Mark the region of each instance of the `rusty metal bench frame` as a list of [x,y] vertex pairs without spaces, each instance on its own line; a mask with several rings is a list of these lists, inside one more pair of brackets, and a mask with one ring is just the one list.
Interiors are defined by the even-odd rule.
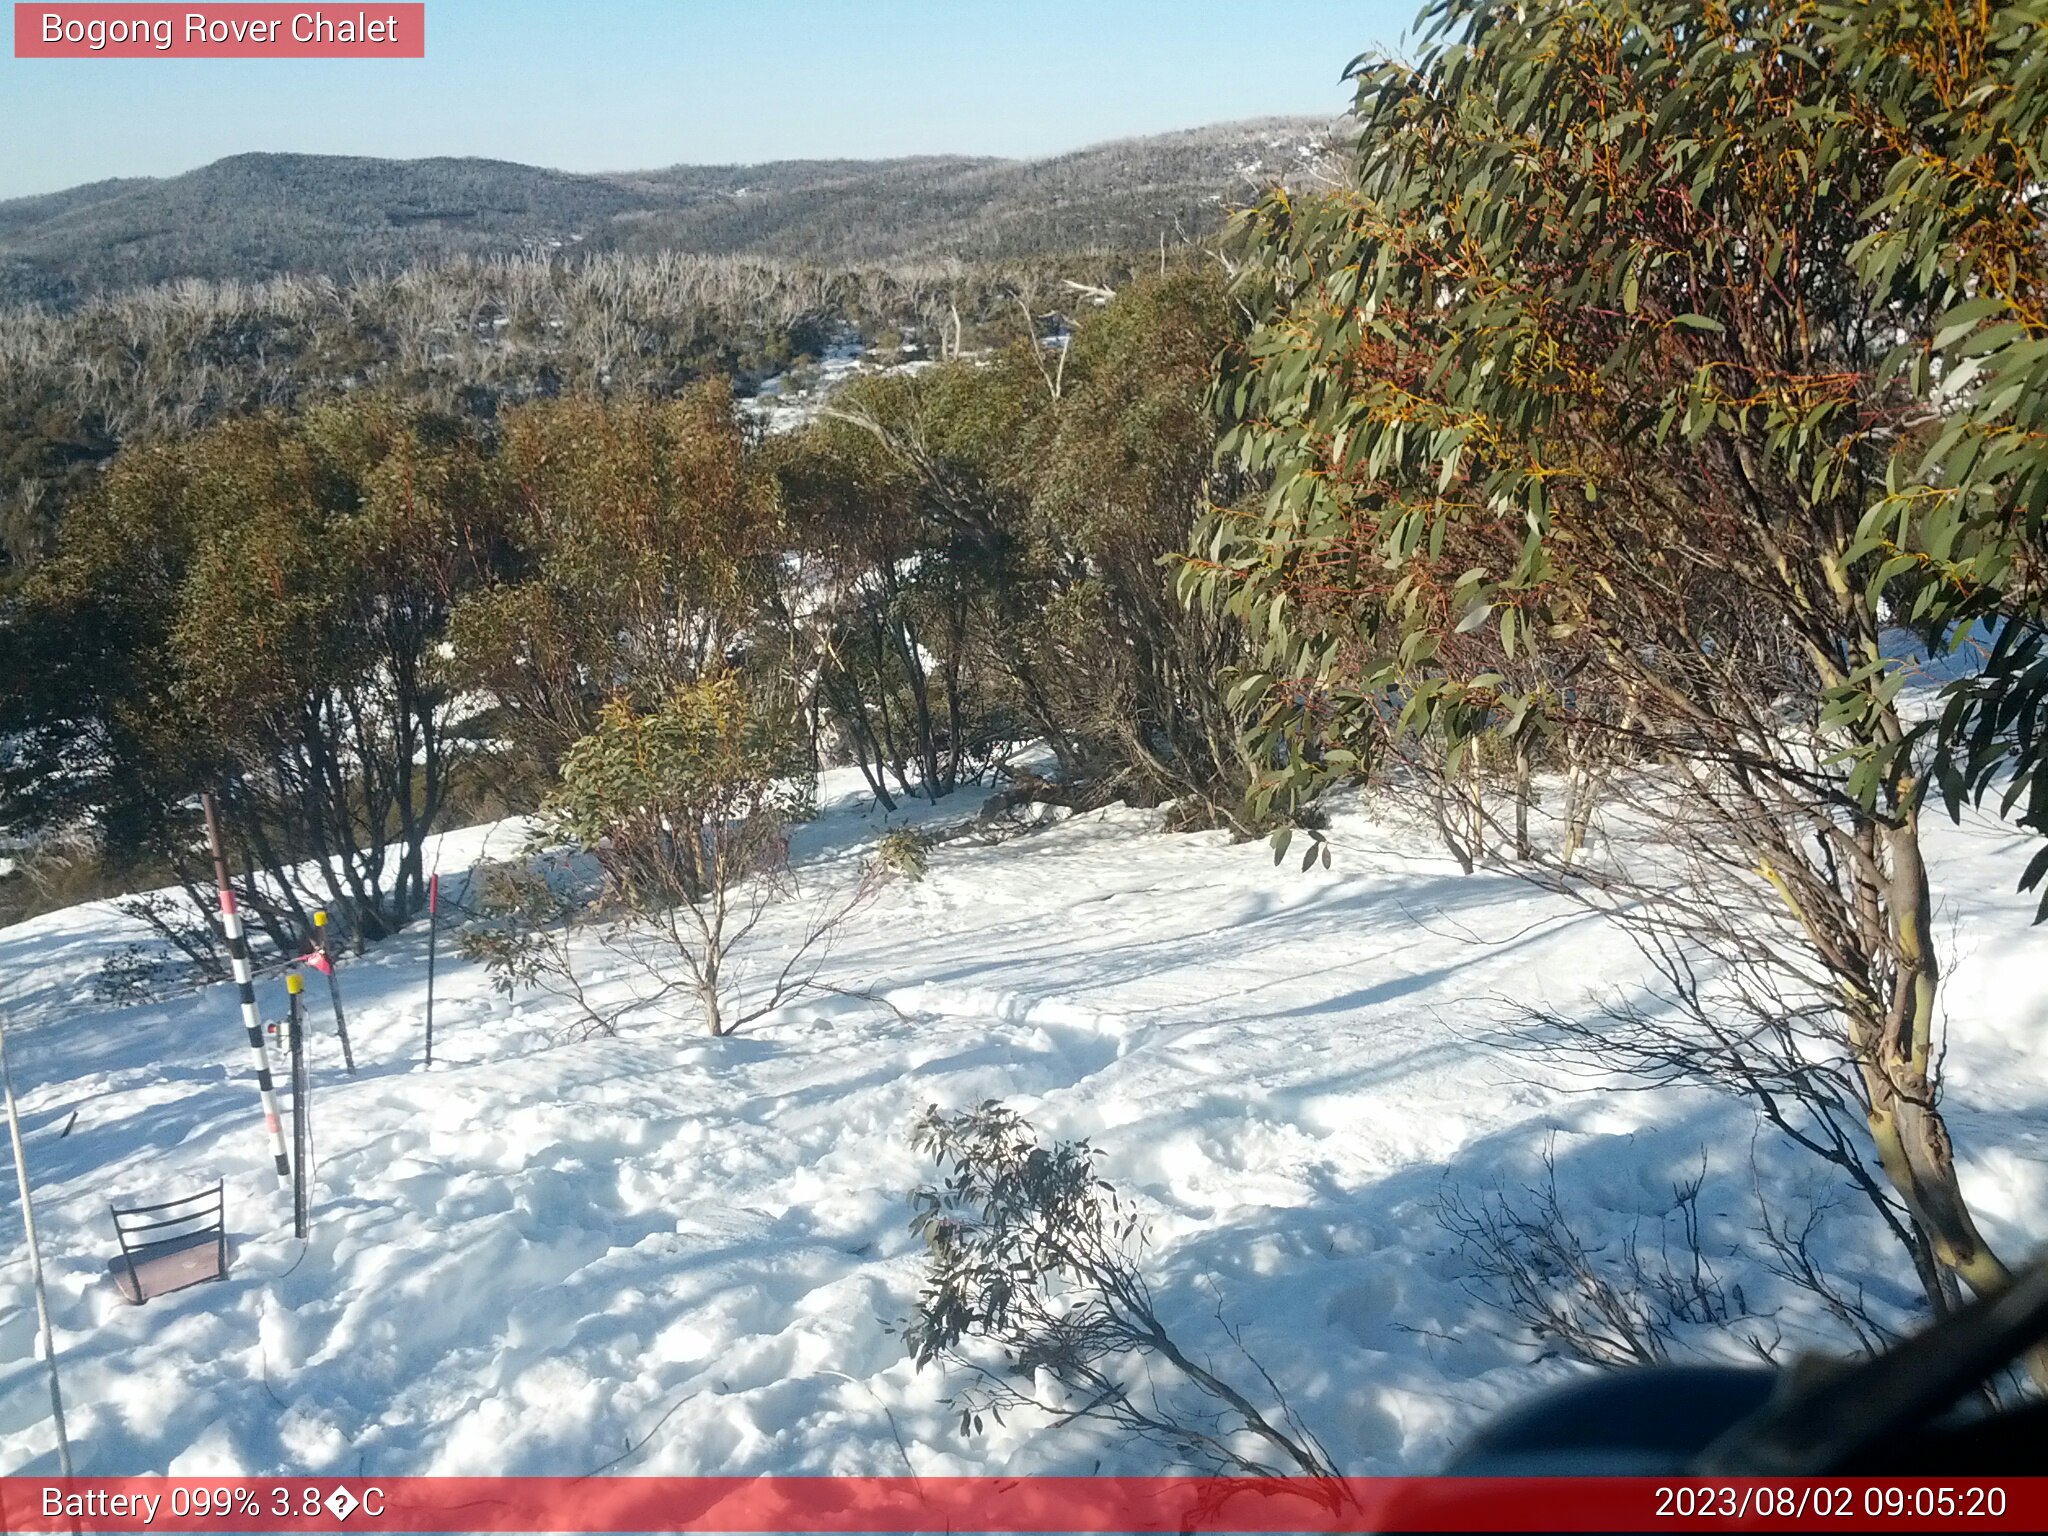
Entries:
[[[109,1204],[122,1253],[108,1263],[117,1287],[128,1301],[136,1305],[194,1284],[225,1277],[227,1266],[223,1181],[218,1181],[209,1190],[150,1205],[124,1208]],[[205,1263],[211,1248],[211,1265]]]

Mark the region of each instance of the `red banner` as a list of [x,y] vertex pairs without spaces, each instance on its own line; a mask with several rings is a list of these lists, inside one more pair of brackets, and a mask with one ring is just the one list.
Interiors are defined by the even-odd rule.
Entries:
[[1869,1479],[1519,1478],[1250,1479],[1176,1478],[892,1478],[774,1477],[750,1478],[73,1478],[0,1478],[0,1530],[12,1532],[688,1532],[989,1533],[1125,1532],[1148,1536],[1185,1532],[1304,1533],[1488,1531],[1521,1532],[1700,1530],[2048,1530],[2048,1478]]
[[228,4],[16,3],[14,9],[16,58],[423,58],[425,54],[425,4],[372,2],[367,4],[316,4],[232,3]]

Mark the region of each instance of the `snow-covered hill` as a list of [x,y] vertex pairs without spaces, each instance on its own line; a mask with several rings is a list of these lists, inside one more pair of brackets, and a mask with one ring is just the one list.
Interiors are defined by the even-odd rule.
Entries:
[[[923,883],[893,882],[838,947],[826,976],[849,992],[803,1003],[724,1041],[649,1023],[618,1039],[550,1047],[546,1011],[494,995],[482,970],[441,955],[435,1067],[421,1067],[424,932],[411,931],[341,970],[361,1076],[345,1078],[331,1034],[315,1038],[317,1198],[311,1242],[291,1238],[288,1196],[274,1189],[231,987],[121,1010],[92,1004],[87,983],[103,956],[134,937],[105,905],[71,908],[0,932],[0,968],[79,1470],[100,1473],[586,1473],[646,1440],[617,1470],[670,1473],[1157,1470],[1157,1451],[1019,1421],[961,1440],[937,1373],[914,1371],[891,1327],[908,1313],[921,1267],[904,1196],[930,1173],[905,1137],[921,1108],[1003,1098],[1052,1134],[1090,1137],[1150,1221],[1149,1272],[1169,1323],[1228,1373],[1249,1376],[1223,1328],[1234,1327],[1348,1472],[1431,1468],[1474,1422],[1568,1368],[1516,1341],[1478,1297],[1433,1206],[1445,1190],[1520,1189],[1552,1147],[1565,1204],[1596,1238],[1651,1232],[1707,1149],[1706,1242],[1723,1281],[1797,1340],[1804,1316],[1745,1253],[1755,1211],[1748,1112],[1700,1092],[1585,1092],[1486,1042],[1506,997],[1568,1009],[1643,972],[1625,935],[1498,872],[1462,877],[1419,836],[1340,813],[1331,872],[1276,868],[1265,846],[1158,832],[1156,814],[1115,807],[998,844],[942,843]],[[2048,1228],[2048,969],[2014,881],[2019,844],[1982,822],[1936,829],[1936,876],[1951,934],[1949,1100],[1970,1195],[1996,1242],[2022,1253]],[[106,1282],[109,1197],[161,1198],[224,1176],[235,1252],[230,1279],[129,1308]],[[0,1471],[49,1471],[54,1454],[11,1177],[0,1225]],[[883,826],[841,776],[794,852],[826,881]],[[1871,1221],[1845,1206],[1827,1226],[1832,1251],[1884,1307],[1909,1300]],[[1788,1210],[1813,1191],[1818,1170],[1762,1139],[1754,1143],[1768,1198]],[[517,845],[517,828],[451,834],[438,854],[444,876]],[[275,975],[259,984],[266,1015],[282,1011]]]

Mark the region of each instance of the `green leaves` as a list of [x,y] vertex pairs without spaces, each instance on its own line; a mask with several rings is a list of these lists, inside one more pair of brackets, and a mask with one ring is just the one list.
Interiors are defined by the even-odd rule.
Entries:
[[606,703],[593,730],[570,747],[542,813],[551,835],[597,850],[630,899],[651,910],[721,898],[726,888],[752,869],[762,851],[810,809],[813,786],[806,763],[790,737],[788,719],[751,696],[738,674],[718,672],[675,688],[652,709],[638,709],[621,696]]
[[[1266,700],[1283,676],[1329,701],[1314,728],[1268,706],[1247,735],[1273,802],[1331,782],[1319,755],[1340,744],[1368,761],[1382,732],[1441,732],[1446,742],[1539,724],[1571,694],[1584,705],[1605,670],[1654,671],[1682,696],[1740,654],[1786,649],[1758,666],[1841,674],[1808,717],[1830,736],[1842,790],[1876,809],[1900,784],[1896,670],[1868,664],[1884,627],[1906,621],[1937,640],[1984,619],[2041,621],[2039,570],[2048,560],[2048,250],[2039,237],[2039,187],[2048,184],[2048,0],[1936,14],[1900,0],[1704,10],[1690,0],[1541,0],[1519,7],[1432,0],[1419,29],[1445,41],[1414,68],[1374,64],[1355,73],[1366,143],[1342,192],[1271,199],[1243,222],[1244,291],[1262,319],[1217,390],[1236,465],[1269,479],[1269,495],[1203,521],[1204,578],[1187,589],[1253,624],[1265,655],[1246,697]],[[2028,786],[2045,741],[2031,729],[2013,653],[1993,650],[1989,683],[1961,691],[1933,745],[1971,765],[1951,778],[1981,795],[1993,761]]]
[[1930,344],[1938,351],[1950,349],[1977,330],[1981,321],[1991,316],[2006,313],[2009,308],[2008,301],[1998,296],[1985,296],[1959,305],[1943,314]]
[[1273,852],[1273,861],[1276,866],[1283,861],[1292,841],[1294,829],[1291,825],[1282,825],[1274,830],[1268,839]]

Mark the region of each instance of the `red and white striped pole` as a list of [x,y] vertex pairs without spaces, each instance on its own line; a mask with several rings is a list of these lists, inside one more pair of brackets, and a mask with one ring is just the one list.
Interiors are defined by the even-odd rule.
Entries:
[[215,798],[210,792],[201,796],[215,869],[223,928],[227,941],[240,997],[241,1013],[256,1071],[256,1078],[278,1182],[281,1188],[290,1178],[290,1167],[284,1141],[282,1124],[262,1032],[247,941],[231,887]]

